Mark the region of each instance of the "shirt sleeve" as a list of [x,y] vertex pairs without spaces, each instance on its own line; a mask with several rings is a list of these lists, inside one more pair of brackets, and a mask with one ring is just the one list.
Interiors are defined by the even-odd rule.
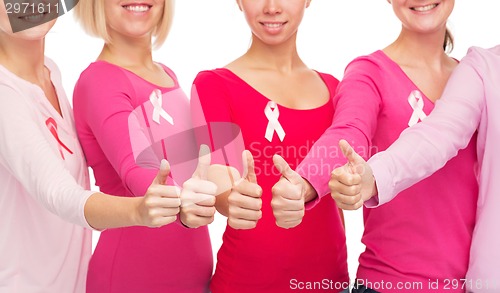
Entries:
[[134,196],[143,196],[156,176],[159,165],[159,160],[157,166],[143,167],[137,164],[133,153],[129,123],[129,118],[134,110],[133,103],[135,96],[135,91],[130,81],[124,73],[118,68],[108,66],[104,68],[99,68],[83,73],[74,90],[74,105],[75,117],[79,116],[77,121],[84,121],[94,136],[97,143],[107,159],[122,181],[123,186]]
[[[85,219],[84,208],[86,201],[94,192],[83,189],[66,169],[60,157],[57,156],[40,127],[33,118],[38,114],[31,105],[24,101],[22,95],[14,89],[4,85],[0,85],[0,162],[17,180],[27,192],[31,196],[45,208],[68,222],[92,229]],[[16,196],[15,194],[5,196]]]
[[456,156],[459,150],[465,148],[478,127],[484,106],[484,86],[480,75],[475,68],[476,63],[481,61],[473,56],[468,56],[458,66],[452,74],[449,80],[441,98],[436,102],[435,107],[431,114],[421,122],[403,131],[401,135],[388,149],[373,156],[369,161],[376,180],[378,192],[378,198],[373,198],[364,204],[368,207],[375,207],[390,201],[400,192],[432,174],[444,166],[448,160]]
[[[339,139],[346,139],[360,155],[366,159],[370,156],[371,142],[377,126],[377,119],[381,106],[381,95],[378,87],[381,77],[380,70],[377,65],[369,60],[354,60],[346,69],[344,78],[340,83],[333,101],[334,105],[334,112],[332,124],[314,145],[306,157],[298,167],[297,172],[313,186],[319,196],[305,205],[308,210],[313,207],[320,201],[322,197],[330,193],[328,184],[332,171],[336,168],[344,165],[347,161],[338,147]],[[334,148],[338,151],[328,152],[329,156],[320,155],[325,148],[329,149]]]
[[242,161],[241,153],[245,149],[240,127],[233,121],[231,111],[230,96],[223,78],[211,71],[203,71],[198,74],[193,84],[191,95],[191,105],[192,117],[196,120],[192,123],[202,131],[197,131],[197,141],[201,144],[205,144],[209,146],[212,152],[212,164],[220,164],[233,167],[241,172],[242,168]]

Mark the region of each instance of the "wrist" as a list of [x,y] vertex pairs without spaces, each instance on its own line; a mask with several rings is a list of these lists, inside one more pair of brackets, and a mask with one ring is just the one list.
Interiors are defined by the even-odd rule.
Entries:
[[303,177],[304,183],[304,202],[307,203],[317,198],[317,193],[313,186],[305,179]]
[[128,213],[129,217],[129,220],[131,224],[130,226],[144,226],[142,214],[143,198],[144,197],[133,197],[129,198],[123,198],[127,200],[128,200],[128,205],[130,208],[130,212]]

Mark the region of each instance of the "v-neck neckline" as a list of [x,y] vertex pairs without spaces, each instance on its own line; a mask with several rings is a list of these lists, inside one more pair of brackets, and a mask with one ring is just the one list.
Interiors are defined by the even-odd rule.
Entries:
[[393,67],[397,69],[413,87],[418,91],[419,91],[422,97],[434,106],[435,102],[430,99],[413,81],[406,73],[401,67],[399,64],[398,64],[393,60],[384,52],[382,50],[378,50],[377,53],[379,54],[390,63]]
[[55,74],[53,70],[49,64],[50,62],[47,57],[44,60],[44,67],[48,70],[49,74],[49,78],[56,94],[59,107],[62,113],[59,113],[53,105],[49,101],[45,93],[42,88],[38,85],[26,80],[15,74],[2,65],[0,65],[0,69],[6,74],[18,82],[26,85],[33,91],[38,92],[35,98],[47,108],[50,113],[51,117],[56,120],[57,125],[61,127],[66,127],[65,118],[70,114],[65,111],[66,107],[62,105],[65,103],[62,100],[61,95],[63,94],[58,87],[55,82]]

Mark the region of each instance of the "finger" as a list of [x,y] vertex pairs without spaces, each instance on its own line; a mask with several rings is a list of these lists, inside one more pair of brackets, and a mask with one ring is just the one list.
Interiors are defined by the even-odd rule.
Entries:
[[214,206],[210,207],[200,206],[195,205],[188,208],[187,209],[183,207],[183,212],[191,214],[197,217],[205,218],[209,218],[214,216],[216,210]]
[[261,219],[262,217],[262,211],[260,210],[250,210],[237,207],[230,207],[229,212],[230,217],[232,218],[245,220],[250,221],[257,221]]
[[211,160],[211,155],[210,150],[208,146],[204,144],[203,143],[200,147],[197,167],[193,175],[193,179],[194,178],[205,180],[208,178],[208,170],[210,166]]
[[336,202],[337,207],[343,210],[356,210],[362,207],[364,203],[364,201],[362,200],[353,205],[348,205],[340,202]]
[[167,180],[168,175],[169,177],[170,171],[170,165],[168,161],[164,159],[162,159],[160,164],[160,168],[154,181],[152,182],[155,184],[162,184],[162,185],[166,184]]
[[233,187],[233,190],[239,193],[244,196],[256,198],[261,198],[262,194],[262,188],[258,185],[256,183],[252,183],[248,181],[242,181]]
[[175,216],[180,212],[180,208],[178,207],[176,208],[159,208],[153,209],[149,211],[149,214],[151,218],[166,217]]
[[215,195],[217,191],[217,185],[212,182],[193,178],[188,180],[183,184],[183,189],[191,190],[192,191],[196,193],[203,193]]
[[301,184],[303,179],[300,175],[290,168],[289,164],[279,155],[275,154],[273,157],[273,161],[275,166],[282,175],[284,177],[288,180],[293,184]]
[[284,178],[281,178],[272,188],[272,192],[273,198],[276,197],[286,198],[286,199],[298,201],[302,200],[303,194],[302,196],[302,191],[300,187],[296,185],[293,185],[291,182]]
[[[339,146],[343,154],[346,158],[352,167],[366,162],[360,155],[356,153],[350,144],[345,140],[340,140],[339,142]],[[353,172],[356,170],[352,170]]]
[[302,201],[286,199],[287,198],[281,198],[278,200],[273,199],[271,203],[271,205],[273,209],[273,211],[278,211],[276,210],[283,211],[291,211],[289,212],[303,211],[304,209],[304,202]]
[[166,185],[155,185],[150,187],[147,191],[146,195],[150,197],[151,198],[159,197],[168,198],[179,198],[180,196],[180,188],[176,186]]
[[161,227],[168,224],[175,222],[177,220],[177,216],[171,216],[169,217],[164,217],[154,218],[148,226],[153,228],[154,227]]
[[302,219],[298,220],[288,221],[282,221],[276,222],[277,226],[283,228],[287,229],[296,227],[297,226],[302,222]]
[[228,225],[234,229],[252,229],[256,227],[257,223],[256,221],[249,221],[241,219],[233,218],[228,218]]
[[213,195],[209,194],[205,194],[199,193],[198,196],[198,200],[196,203],[197,205],[207,207],[214,207],[216,202],[216,197]]
[[233,206],[242,208],[250,210],[254,210],[257,211],[262,209],[262,202],[261,198],[255,198],[247,196],[245,196],[235,191],[232,191],[228,197],[228,201],[229,207],[233,207]]
[[166,197],[161,198],[157,197],[159,198],[154,198],[148,199],[146,203],[146,207],[149,209],[162,208],[173,208],[180,207],[181,205],[181,199],[179,198],[164,198]]
[[361,187],[362,181],[362,176],[359,174],[353,174],[346,170],[349,168],[347,166],[343,166],[343,171],[339,172],[338,169],[334,170],[331,175],[329,182],[329,185],[333,191],[334,188],[344,185],[347,186],[357,186]]
[[242,154],[242,158],[244,169],[243,178],[246,178],[249,182],[253,183],[257,183],[257,177],[255,171],[255,165],[253,156],[250,151],[246,150],[244,150]]
[[337,193],[331,196],[334,198],[335,202],[340,203],[346,205],[353,206],[357,204],[362,200],[361,195],[360,193],[357,194],[353,196],[349,195],[341,194],[342,193]]

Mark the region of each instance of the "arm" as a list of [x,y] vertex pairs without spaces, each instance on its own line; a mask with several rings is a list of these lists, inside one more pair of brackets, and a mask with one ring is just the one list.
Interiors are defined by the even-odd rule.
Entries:
[[[194,81],[190,101],[194,127],[202,127],[203,131],[197,133],[197,139],[199,143],[208,145],[212,151],[212,164],[209,170],[208,178],[217,185],[216,207],[219,213],[228,216],[229,210],[228,197],[233,187],[235,182],[241,178],[240,172],[235,168],[231,166],[237,160],[227,153],[237,152],[241,153],[244,149],[236,150],[234,145],[219,145],[216,133],[226,125],[232,124],[231,112],[229,102],[229,96],[222,81],[212,72],[204,71],[206,72],[200,72]],[[217,147],[224,148],[226,153],[217,152]],[[241,160],[239,156],[238,160]]]
[[[88,127],[104,155],[120,178],[124,186],[132,196],[141,196],[145,193],[150,183],[155,177],[160,160],[158,159],[151,163],[151,166],[143,167],[137,164],[133,153],[129,120],[134,110],[133,106],[135,95],[135,91],[127,77],[120,69],[114,66],[103,64],[99,64],[90,70],[83,73],[74,89],[74,106],[75,118],[78,131],[82,127]],[[79,134],[83,144],[85,138]]]
[[26,103],[20,93],[13,89],[5,86],[0,86],[0,163],[12,174],[28,193],[45,208],[68,222],[88,228],[103,229],[121,226],[143,225],[154,226],[163,224],[165,219],[149,216],[149,210],[164,205],[164,199],[152,200],[166,191],[158,186],[156,190],[151,190],[149,197],[130,200],[106,195],[83,189],[65,168],[64,164],[44,135],[41,128],[33,119],[38,114],[31,104]]
[[[232,122],[230,106],[230,98],[226,90],[223,80],[213,72],[201,72],[197,77],[194,83],[191,100],[192,116],[200,121],[194,121],[194,125],[203,125],[207,128],[206,135],[198,135],[198,141],[211,146],[215,165],[211,165],[209,177],[217,186],[216,208],[222,214],[228,217],[228,224],[235,229],[249,229],[254,228],[261,217],[262,199],[261,201],[262,190],[257,181],[254,170],[254,162],[251,153],[247,151],[243,152],[244,148],[239,127]],[[241,164],[244,168],[238,168]]]
[[370,157],[371,141],[376,129],[378,115],[381,105],[381,97],[377,85],[381,78],[380,70],[377,65],[367,60],[358,60],[353,62],[347,67],[344,78],[339,85],[334,100],[334,112],[332,124],[313,146],[306,157],[297,168],[297,172],[308,182],[305,193],[306,198],[313,199],[306,204],[306,208],[312,208],[320,201],[323,196],[329,194],[330,190],[328,185],[332,171],[336,168],[345,164],[346,160],[342,155],[340,150],[333,152],[331,157],[321,157],[322,149],[329,149],[338,146],[339,139],[345,139],[357,150],[362,150],[361,155],[365,158]]
[[378,194],[378,200],[374,198],[366,203],[366,206],[371,207],[383,204],[393,199],[398,193],[430,175],[445,165],[447,161],[457,155],[458,150],[466,147],[479,125],[484,105],[484,86],[481,77],[475,69],[476,63],[481,61],[473,55],[468,55],[455,70],[449,80],[441,99],[437,101],[434,110],[424,121],[405,130],[397,141],[384,152],[379,153],[369,160],[377,184]]

